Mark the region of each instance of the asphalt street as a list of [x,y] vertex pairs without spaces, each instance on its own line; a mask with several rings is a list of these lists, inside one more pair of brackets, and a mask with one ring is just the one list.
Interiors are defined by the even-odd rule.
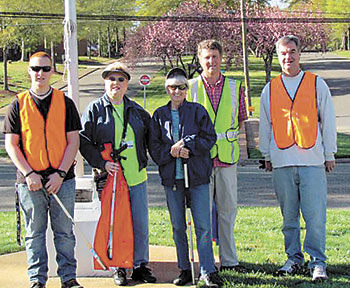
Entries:
[[[302,61],[304,69],[310,70],[318,74],[326,80],[333,94],[337,117],[337,128],[339,132],[350,133],[350,84],[349,74],[350,66],[350,60],[326,54],[311,53],[309,54],[303,54]],[[272,188],[271,174],[259,169],[257,162],[251,162],[245,166],[239,165],[238,170],[238,203],[242,206],[277,206],[278,204]],[[328,208],[350,208],[350,160],[340,159],[337,163],[336,170],[328,175]],[[83,111],[88,103],[103,94],[104,87],[101,75],[101,68],[105,66],[94,66],[86,77],[82,77],[79,81],[79,105],[80,111]],[[14,197],[15,169],[12,163],[0,158],[0,211],[14,210]],[[165,206],[165,196],[160,181],[156,166],[150,165],[148,168],[148,184],[149,200],[150,206]],[[160,66],[153,62],[149,61],[135,67],[132,71],[132,79],[129,86],[129,95],[132,97],[138,90],[143,88],[138,84],[139,75],[143,74],[148,74],[152,76],[155,72],[159,70]],[[0,111],[0,125],[2,128],[3,116],[5,110]],[[3,133],[0,136],[0,147],[4,147]],[[61,88],[65,83],[58,83],[56,87]],[[86,174],[90,173],[89,167],[85,166]]]

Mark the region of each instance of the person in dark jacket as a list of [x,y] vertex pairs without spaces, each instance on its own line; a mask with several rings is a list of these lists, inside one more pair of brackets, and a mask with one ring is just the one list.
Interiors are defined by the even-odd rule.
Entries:
[[171,99],[168,104],[159,108],[155,111],[151,120],[150,129],[149,149],[152,159],[157,163],[162,183],[164,187],[173,230],[173,238],[176,245],[177,252],[178,266],[181,271],[180,275],[174,280],[174,284],[180,286],[184,285],[191,280],[191,275],[187,237],[186,233],[185,198],[183,161],[185,158],[188,164],[189,192],[191,200],[191,207],[195,228],[200,266],[200,278],[198,283],[203,287],[218,287],[220,283],[214,261],[211,239],[210,208],[209,203],[209,184],[212,164],[209,151],[216,141],[216,134],[212,123],[208,114],[203,106],[197,103],[186,102],[185,98],[188,85],[186,72],[180,68],[175,68],[169,71],[165,84],[165,88]]
[[[107,66],[104,70],[102,74],[105,84],[105,94],[98,99],[90,103],[83,114],[82,119],[82,124],[83,128],[80,132],[80,151],[82,155],[92,167],[99,169],[113,175],[117,168],[117,163],[103,159],[101,153],[104,149],[104,144],[111,143],[113,148],[117,149],[121,146],[121,142],[126,143],[128,148],[120,154],[127,159],[121,159],[121,164],[123,168],[123,172],[129,188],[133,228],[133,270],[132,279],[150,283],[154,283],[157,280],[146,266],[149,260],[148,210],[148,199],[146,187],[147,173],[145,168],[147,164],[147,155],[146,153],[150,115],[140,106],[125,95],[128,87],[128,83],[131,78],[130,73],[126,65],[120,62],[116,62]],[[114,276],[114,280],[117,285],[123,286],[127,284],[126,271],[124,268],[118,268]],[[126,135],[122,135],[124,128],[124,123],[127,123],[126,128]]]

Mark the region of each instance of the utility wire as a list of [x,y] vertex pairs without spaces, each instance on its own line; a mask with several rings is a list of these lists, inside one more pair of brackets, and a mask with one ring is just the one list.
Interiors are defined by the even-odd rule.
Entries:
[[[226,17],[204,16],[139,16],[117,15],[106,14],[106,15],[77,14],[77,20],[88,20],[111,21],[148,21],[146,22],[155,21],[180,22],[216,22],[220,23],[227,22],[237,23],[242,21],[240,17]],[[346,17],[341,18],[331,17],[283,17],[279,18],[275,17],[246,17],[245,20],[248,23],[350,23],[350,18]],[[0,18],[20,18],[27,19],[25,18],[36,19],[64,19],[64,14],[57,14],[18,12],[0,12]]]

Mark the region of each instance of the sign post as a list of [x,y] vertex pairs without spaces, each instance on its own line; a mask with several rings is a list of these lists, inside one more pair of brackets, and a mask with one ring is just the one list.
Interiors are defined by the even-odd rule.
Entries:
[[141,84],[144,88],[144,109],[146,109],[146,86],[150,85],[151,79],[150,75],[144,74],[140,76],[139,80],[140,86]]

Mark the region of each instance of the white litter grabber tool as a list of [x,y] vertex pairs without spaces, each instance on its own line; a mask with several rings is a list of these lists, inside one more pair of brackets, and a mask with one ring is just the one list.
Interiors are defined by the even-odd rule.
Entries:
[[195,275],[194,258],[193,237],[192,238],[193,230],[192,225],[191,204],[189,189],[188,169],[187,164],[187,159],[183,159],[184,176],[185,188],[185,201],[187,218],[187,222],[189,234],[190,250],[190,262],[191,266],[192,282],[193,286],[195,283]]

